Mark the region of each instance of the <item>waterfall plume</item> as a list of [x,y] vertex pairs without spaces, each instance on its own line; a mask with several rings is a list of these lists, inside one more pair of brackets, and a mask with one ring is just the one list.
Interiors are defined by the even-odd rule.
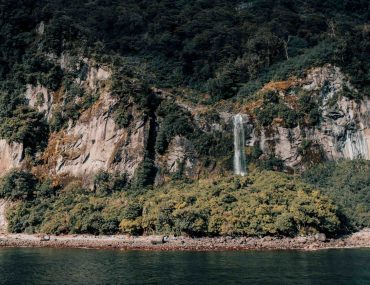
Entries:
[[237,114],[238,115],[233,116],[234,138],[234,172],[236,175],[240,175],[242,176],[246,175],[246,166],[245,145],[245,136],[244,132],[243,119],[241,115]]

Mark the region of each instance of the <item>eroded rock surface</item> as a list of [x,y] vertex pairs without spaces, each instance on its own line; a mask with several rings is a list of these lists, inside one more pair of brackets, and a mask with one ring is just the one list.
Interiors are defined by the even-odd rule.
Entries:
[[19,143],[14,143],[16,142],[9,143],[4,139],[0,139],[0,176],[7,172],[10,169],[19,167],[21,165],[23,157],[23,145]]
[[366,159],[370,159],[370,133],[369,124],[370,100],[366,97],[361,101],[349,98],[343,95],[343,88],[357,92],[342,72],[336,67],[329,65],[323,67],[314,69],[310,71],[305,79],[299,81],[297,85],[304,90],[312,92],[313,96],[317,96],[322,103],[320,107],[322,114],[322,120],[318,126],[307,128],[285,128],[277,124],[262,128],[258,133],[252,130],[252,134],[245,144],[251,146],[258,144],[261,150],[266,154],[271,154],[283,159],[287,166],[297,166],[303,158],[299,150],[304,141],[310,142],[312,147],[311,152],[312,156],[318,156],[323,155],[325,159],[336,160],[341,158],[352,159],[361,158]]
[[141,118],[137,118],[131,129],[120,129],[115,123],[112,117],[111,108],[115,100],[111,98],[109,94],[105,94],[90,108],[83,113],[77,123],[67,129],[52,135],[45,156],[50,172],[55,175],[64,174],[83,177],[89,177],[101,170],[105,170],[125,172],[132,177],[136,169],[144,157],[144,150],[145,152],[147,126]]

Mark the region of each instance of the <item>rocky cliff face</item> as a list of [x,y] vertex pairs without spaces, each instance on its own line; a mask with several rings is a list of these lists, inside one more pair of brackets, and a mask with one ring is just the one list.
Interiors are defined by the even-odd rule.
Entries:
[[272,82],[266,85],[263,90],[267,89],[277,91],[280,97],[289,105],[294,107],[300,92],[305,92],[316,99],[319,104],[319,111],[321,115],[320,123],[316,126],[298,126],[290,129],[281,125],[282,118],[275,118],[272,124],[265,126],[261,126],[249,107],[262,105],[258,100],[245,106],[237,106],[225,112],[214,110],[219,115],[219,122],[215,124],[201,118],[198,114],[193,114],[198,124],[205,132],[214,131],[232,132],[232,116],[238,113],[242,115],[246,132],[246,147],[258,147],[262,152],[261,159],[273,156],[283,160],[287,167],[304,167],[304,164],[316,163],[323,160],[354,159],[359,158],[370,159],[370,131],[369,127],[370,101],[367,97],[352,99],[346,95],[345,91],[360,95],[356,89],[350,84],[349,80],[339,68],[331,65],[327,65],[322,67],[309,70],[305,78],[299,79],[295,78],[284,82]]
[[114,101],[109,94],[103,94],[99,100],[90,108],[83,113],[80,118],[75,124],[70,126],[65,130],[52,134],[49,143],[48,147],[44,154],[44,158],[50,174],[55,175],[70,175],[78,177],[90,177],[100,170],[105,170],[125,172],[132,177],[137,167],[142,160],[144,155],[145,143],[147,126],[142,119],[138,118],[130,129],[119,129],[115,123],[111,115],[111,107]]
[[53,98],[53,93],[51,92],[45,87],[41,85],[33,86],[29,84],[28,83],[25,96],[28,101],[29,106],[30,106],[36,109],[40,112],[43,112],[48,120],[50,119],[52,114]]
[[[341,158],[352,159],[359,158],[370,159],[370,131],[369,127],[370,101],[367,97],[362,100],[350,99],[343,94],[344,89],[357,93],[354,87],[350,85],[349,81],[341,71],[336,67],[328,65],[324,67],[312,69],[308,74],[306,78],[297,81],[296,89],[297,88],[310,92],[311,96],[317,97],[320,104],[320,110],[322,118],[318,126],[307,128],[303,128],[297,127],[292,129],[284,128],[276,124],[262,129],[258,136],[253,129],[250,139],[247,141],[247,145],[253,145],[257,142],[264,153],[272,153],[283,159],[288,166],[294,166],[300,163],[305,159],[302,143],[306,142],[310,142],[310,148],[306,154],[314,156],[322,155],[324,159],[336,160]],[[282,96],[288,96],[281,90]]]
[[23,145],[18,143],[8,143],[6,140],[2,139],[0,141],[0,175],[7,172],[9,170],[13,168],[20,167],[23,159]]
[[[85,178],[88,182],[99,170],[114,171],[127,173],[128,177],[132,178],[138,166],[144,158],[148,129],[148,125],[144,120],[141,114],[134,106],[131,111],[136,116],[129,128],[119,128],[115,122],[112,113],[117,100],[112,97],[107,86],[111,75],[109,68],[95,67],[88,60],[84,59],[76,82],[88,92],[92,94],[98,94],[99,99],[90,107],[82,112],[78,120],[74,122],[71,120],[67,128],[51,134],[48,145],[42,156],[44,164],[36,167],[34,171],[54,177],[61,177],[71,176]],[[49,93],[45,88],[39,86],[35,87],[28,87],[26,95],[31,106],[37,107],[40,112],[44,111],[49,120],[53,115],[52,111],[58,103],[53,104],[53,93]],[[44,98],[51,98],[41,106],[35,105],[35,94],[44,94]],[[61,66],[65,69],[69,68],[69,62],[68,55],[64,55],[61,60]]]
[[[291,128],[284,127],[279,118],[275,118],[272,124],[263,127],[257,120],[250,106],[260,106],[260,101],[248,103],[248,107],[232,104],[227,109],[216,106],[192,106],[181,101],[177,101],[178,106],[190,113],[193,126],[205,134],[224,133],[232,133],[232,116],[238,113],[242,115],[246,134],[245,149],[258,147],[262,151],[259,158],[263,159],[273,156],[283,160],[287,168],[302,167],[308,163],[314,163],[324,159],[359,158],[370,159],[370,134],[369,123],[370,102],[369,98],[357,99],[346,96],[345,92],[358,93],[341,70],[335,66],[328,65],[310,70],[304,78],[299,79],[295,78],[285,82],[269,83],[264,89],[275,90],[286,104],[293,108],[300,92],[307,92],[320,103],[319,110],[321,114],[320,124],[313,126],[299,126]],[[132,104],[130,111],[133,117],[128,127],[121,128],[116,124],[112,113],[118,99],[111,97],[109,84],[112,74],[107,67],[96,67],[85,59],[76,82],[84,89],[98,95],[99,99],[82,113],[77,121],[70,121],[68,127],[50,135],[48,147],[41,155],[44,163],[34,168],[34,172],[44,175],[55,176],[74,176],[89,179],[100,170],[123,172],[132,178],[147,153],[151,126],[150,121],[136,105]],[[163,181],[163,176],[181,171],[184,175],[195,178],[202,172],[202,168],[207,168],[207,172],[220,170],[222,164],[205,162],[206,158],[197,153],[194,141],[183,135],[175,135],[170,141],[165,154],[155,154],[154,161],[159,174],[159,181]],[[48,120],[52,119],[54,110],[61,102],[55,93],[40,85],[34,86],[29,85],[25,94],[30,106],[44,113]],[[0,139],[0,172],[4,173],[12,168],[21,166],[24,157],[22,144],[10,143]],[[63,68],[68,68],[68,55],[60,61]],[[158,132],[162,129],[161,121],[157,120],[154,132]],[[212,120],[205,113],[212,113]],[[161,100],[167,100],[164,96]]]

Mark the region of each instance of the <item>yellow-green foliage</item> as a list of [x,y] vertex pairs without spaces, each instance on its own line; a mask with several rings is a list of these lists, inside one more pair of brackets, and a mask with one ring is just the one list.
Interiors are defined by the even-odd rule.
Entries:
[[126,192],[116,193],[110,196],[105,196],[85,190],[77,183],[73,183],[61,191],[57,197],[21,203],[9,211],[10,229],[16,231],[59,233],[91,233],[95,234],[112,233],[145,234],[160,233],[189,234],[193,236],[216,235],[245,235],[252,236],[275,235],[286,235],[293,236],[299,234],[313,233],[318,231],[333,234],[339,229],[339,221],[336,215],[336,208],[328,198],[307,184],[281,173],[271,171],[253,172],[246,177],[230,177],[213,180],[201,180],[191,184],[175,181],[138,196],[130,196]]
[[261,173],[254,173],[244,178],[230,178],[214,180],[205,180],[192,184],[185,184],[181,185],[169,184],[159,190],[155,190],[146,194],[143,200],[143,215],[135,219],[124,219],[120,225],[121,230],[125,232],[137,231],[139,223],[144,232],[177,233],[186,233],[192,235],[293,235],[301,233],[310,233],[318,231],[333,233],[339,225],[339,221],[336,215],[336,209],[330,200],[311,187],[286,175],[270,171],[265,171]]

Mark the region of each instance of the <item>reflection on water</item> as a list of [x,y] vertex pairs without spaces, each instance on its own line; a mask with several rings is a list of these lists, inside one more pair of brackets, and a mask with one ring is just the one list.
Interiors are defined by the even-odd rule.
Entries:
[[264,284],[347,284],[370,284],[370,249],[330,250],[314,252],[286,251],[200,252],[153,252],[131,251],[111,251],[64,249],[0,249],[0,284]]

